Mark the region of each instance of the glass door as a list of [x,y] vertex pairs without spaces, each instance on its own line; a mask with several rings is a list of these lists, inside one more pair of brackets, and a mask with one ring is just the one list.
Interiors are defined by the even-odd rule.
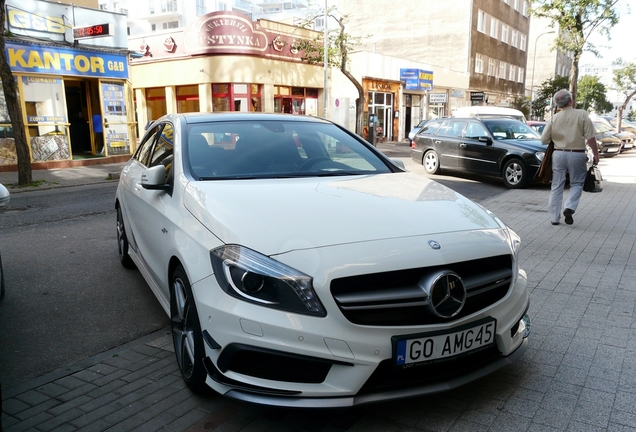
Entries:
[[102,103],[102,113],[103,131],[105,143],[105,156],[131,154],[133,148],[131,145],[134,135],[134,122],[133,113],[127,110],[126,106],[133,106],[132,101],[132,94],[127,84],[123,81],[108,81],[102,80],[100,83],[100,95]]

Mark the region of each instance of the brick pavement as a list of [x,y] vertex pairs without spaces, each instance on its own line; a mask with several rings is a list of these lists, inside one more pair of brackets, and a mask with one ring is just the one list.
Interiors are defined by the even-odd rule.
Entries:
[[[585,194],[574,217],[574,225],[551,226],[545,211],[549,190],[541,187],[507,191],[482,202],[522,237],[521,266],[528,272],[533,323],[529,348],[520,361],[481,380],[444,394],[342,410],[294,410],[255,406],[213,395],[197,396],[188,391],[179,376],[167,328],[74,365],[3,391],[2,420],[4,432],[27,431],[321,431],[327,432],[496,431],[631,431],[636,429],[636,273],[632,263],[636,262],[636,176],[610,177],[602,194]],[[406,163],[410,170],[417,171],[422,168]]]

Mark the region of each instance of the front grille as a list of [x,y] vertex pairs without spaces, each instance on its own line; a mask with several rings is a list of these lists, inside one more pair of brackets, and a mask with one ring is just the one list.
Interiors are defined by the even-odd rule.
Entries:
[[406,368],[396,367],[391,359],[381,362],[372,375],[361,389],[358,395],[398,389],[402,390],[420,386],[446,382],[456,377],[462,376],[487,365],[499,359],[501,355],[496,346],[492,346],[486,349],[470,353],[461,357],[449,360],[429,363]]
[[467,292],[466,302],[460,313],[451,319],[458,319],[488,307],[504,298],[510,288],[512,280],[512,259],[510,255],[503,255],[476,260],[454,263],[446,265],[370,274],[334,279],[331,284],[331,293],[344,316],[352,323],[373,326],[400,326],[421,325],[447,322],[450,320],[435,316],[429,311],[427,295],[418,284],[424,278],[439,271],[448,270],[455,272],[461,277]]

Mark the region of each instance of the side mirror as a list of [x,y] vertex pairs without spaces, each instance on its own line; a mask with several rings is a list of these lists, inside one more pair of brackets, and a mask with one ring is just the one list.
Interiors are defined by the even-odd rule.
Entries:
[[141,185],[144,189],[149,190],[156,190],[169,191],[171,188],[171,186],[165,182],[166,176],[166,171],[164,165],[158,165],[153,167],[147,168],[142,174],[141,181]]
[[482,136],[477,139],[481,142],[487,143],[485,144],[487,145],[492,145],[493,141],[492,142],[492,138],[486,136]]
[[10,198],[10,194],[6,187],[4,187],[1,183],[0,186],[0,208],[8,203]]

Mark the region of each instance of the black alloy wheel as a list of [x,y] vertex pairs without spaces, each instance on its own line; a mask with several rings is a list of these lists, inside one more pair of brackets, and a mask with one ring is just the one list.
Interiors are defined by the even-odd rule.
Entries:
[[118,205],[117,210],[117,235],[118,253],[120,262],[123,267],[128,268],[135,268],[135,264],[129,254],[129,245],[126,234],[124,225],[122,212],[120,207]]
[[205,382],[207,374],[203,362],[205,354],[201,328],[197,311],[189,281],[184,269],[180,264],[174,271],[170,280],[170,311],[172,335],[175,352],[180,372],[185,383],[191,390],[197,393],[205,392],[208,388]]
[[515,189],[522,188],[527,182],[527,169],[524,163],[519,158],[514,158],[507,161],[504,165],[502,172],[502,176],[504,183],[508,188]]

